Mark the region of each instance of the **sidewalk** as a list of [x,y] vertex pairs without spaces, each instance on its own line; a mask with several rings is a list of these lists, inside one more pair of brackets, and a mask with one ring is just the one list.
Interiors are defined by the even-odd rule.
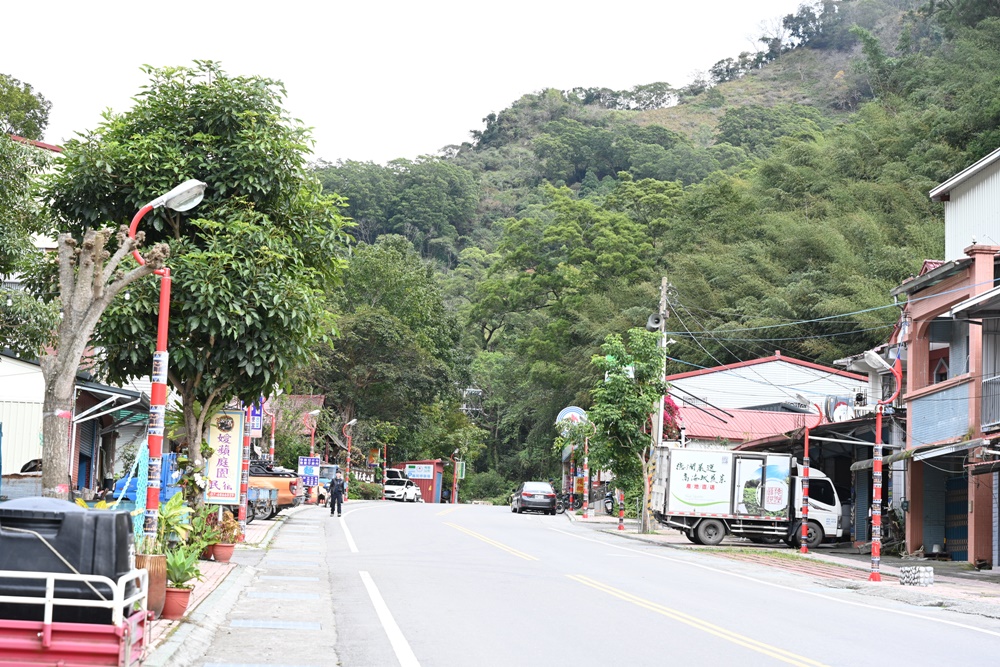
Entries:
[[[178,620],[158,619],[151,624],[149,644],[147,648],[147,655],[151,656],[178,628],[187,622],[203,601],[217,589],[238,567],[237,562],[222,563],[214,561],[198,561],[204,579],[195,585],[188,608],[184,617]],[[284,511],[272,520],[256,520],[248,525],[244,542],[237,545],[236,554],[245,549],[265,549],[283,522],[290,516],[310,505],[298,507]]]
[[[878,596],[920,606],[943,606],[960,612],[1000,618],[1000,569],[976,571],[970,563],[907,558],[891,555],[882,555],[880,570],[882,582],[868,582],[872,557],[847,543],[823,545],[807,554],[801,554],[783,544],[773,545],[754,544],[743,538],[727,537],[719,546],[709,547],[693,544],[681,531],[660,527],[652,534],[642,535],[637,532],[637,520],[624,520],[624,531],[618,531],[618,518],[606,515],[601,509],[591,509],[591,516],[587,519],[570,512],[565,515],[572,521],[599,531],[669,548],[699,552],[717,557],[760,565],[810,577],[829,587],[852,589],[862,594]],[[932,567],[934,572],[934,585],[925,587],[899,585],[900,568],[905,566]]]

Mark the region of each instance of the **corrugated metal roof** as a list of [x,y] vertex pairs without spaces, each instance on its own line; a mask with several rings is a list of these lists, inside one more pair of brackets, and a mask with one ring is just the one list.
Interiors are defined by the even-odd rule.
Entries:
[[814,423],[816,416],[799,413],[739,409],[716,410],[708,408],[704,411],[690,406],[681,406],[679,417],[685,428],[687,438],[702,440],[718,438],[735,442],[743,442],[793,431],[803,427],[807,419]]
[[940,201],[948,196],[951,190],[1000,159],[1000,147],[930,191],[929,195],[932,201]]

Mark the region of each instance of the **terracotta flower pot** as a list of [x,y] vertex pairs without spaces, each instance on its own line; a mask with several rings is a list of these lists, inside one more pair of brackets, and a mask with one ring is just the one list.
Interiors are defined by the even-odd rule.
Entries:
[[162,618],[170,620],[176,620],[183,617],[189,604],[192,588],[175,588],[167,587],[165,590],[165,601],[162,613]]
[[135,558],[136,568],[147,570],[149,584],[147,607],[149,611],[153,612],[155,617],[159,617],[163,611],[166,588],[166,555],[158,555],[136,554]]
[[231,543],[216,543],[213,548],[213,553],[214,559],[218,562],[229,562],[234,551],[235,544]]

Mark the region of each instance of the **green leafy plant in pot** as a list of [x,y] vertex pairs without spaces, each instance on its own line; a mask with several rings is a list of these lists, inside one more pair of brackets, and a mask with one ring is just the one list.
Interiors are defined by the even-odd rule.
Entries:
[[166,567],[168,584],[162,618],[173,620],[182,618],[189,604],[194,581],[203,579],[198,564],[198,552],[189,547],[177,547],[169,551],[166,555]]
[[187,543],[203,559],[207,560],[211,558],[214,546],[219,540],[218,518],[217,508],[208,505],[204,505],[191,513],[191,529],[188,536]]
[[167,582],[166,563],[166,556],[172,544],[183,543],[188,536],[191,527],[188,518],[192,510],[185,506],[181,494],[177,494],[159,506],[157,517],[157,535],[152,538],[143,538],[137,545],[135,562],[137,568],[146,569],[149,577],[148,608],[157,616],[161,615],[165,602]]
[[226,510],[222,512],[222,519],[218,524],[218,540],[213,549],[213,554],[216,561],[223,562],[229,562],[238,539],[241,532],[240,526],[238,522],[230,511]]

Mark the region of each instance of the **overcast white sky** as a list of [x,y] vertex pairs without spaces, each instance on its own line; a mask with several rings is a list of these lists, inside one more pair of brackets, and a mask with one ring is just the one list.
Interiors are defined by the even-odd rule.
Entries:
[[218,60],[229,75],[261,75],[282,80],[287,88],[286,109],[314,130],[315,158],[385,161],[399,157],[414,158],[469,139],[469,131],[483,128],[482,117],[502,110],[524,94],[547,88],[598,87],[625,89],[662,80],[679,87],[720,59],[751,49],[762,24],[795,10],[802,0],[599,0],[495,0],[491,2],[441,0],[199,1],[36,0],[25,5],[16,24],[8,16],[0,42],[0,71],[32,84],[53,104],[45,140],[55,144],[97,125],[105,108],[123,112],[146,79],[139,66],[189,65],[193,59]]

